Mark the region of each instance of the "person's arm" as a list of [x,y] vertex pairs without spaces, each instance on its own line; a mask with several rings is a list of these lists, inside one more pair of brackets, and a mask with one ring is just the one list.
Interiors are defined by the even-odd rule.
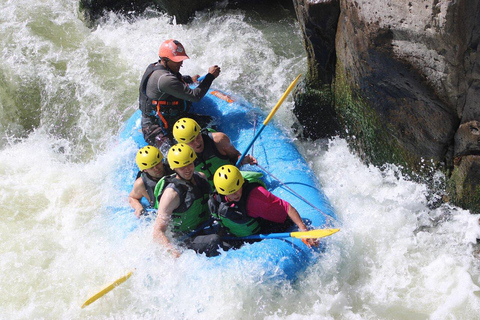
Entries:
[[140,202],[141,198],[145,197],[149,200],[147,191],[146,191],[142,178],[138,178],[134,183],[133,187],[129,195],[129,203],[131,207],[135,210],[135,216],[140,219],[141,214],[144,209],[144,208]]
[[297,225],[300,231],[307,231],[308,229],[305,225],[298,212],[294,207],[289,204],[289,206],[287,214],[290,219]]
[[206,177],[205,173],[201,172],[197,172],[199,176],[203,178],[208,184],[208,181]]
[[[232,145],[231,141],[227,135],[221,132],[213,132],[212,135],[214,141],[218,151],[223,155],[226,155],[230,159],[234,160],[236,162],[241,155],[241,153]],[[248,155],[243,158],[242,164],[256,164],[257,160],[251,155]]]
[[[308,231],[308,229],[305,225],[298,212],[294,207],[289,204],[288,215],[288,216],[298,227],[300,231]],[[317,239],[301,239],[309,246],[318,246],[318,244],[319,244]]]
[[180,203],[180,199],[177,192],[171,188],[166,188],[164,192],[161,197],[158,208],[157,215],[153,228],[153,237],[155,241],[161,244],[167,248],[167,251],[171,252],[174,257],[179,257],[180,253],[174,245],[170,241],[167,237],[165,233],[167,229],[169,223],[171,219],[171,216],[174,210],[179,207]]
[[[191,76],[185,76],[183,77],[184,81],[190,84],[191,83],[192,83],[198,84],[198,81],[201,76],[197,74],[198,75]],[[211,67],[210,67],[208,71],[208,73],[212,74],[215,77],[213,78],[217,78],[219,75],[221,71],[221,69],[219,66],[215,65]],[[192,81],[190,82],[185,80],[186,77],[188,77],[186,78]]]
[[[253,189],[250,193],[247,205],[247,214],[253,217],[260,217],[267,220],[278,223],[284,223],[287,218],[291,219],[296,224],[300,231],[306,231],[308,230],[300,216],[297,210],[286,201],[274,195],[263,187],[260,186]],[[318,245],[318,242],[314,239],[306,239],[307,245],[312,246]]]
[[177,98],[193,102],[197,102],[201,100],[205,95],[210,87],[213,81],[218,75],[220,73],[220,69],[218,66],[210,67],[209,72],[202,81],[197,87],[192,89],[189,85],[184,83],[178,79],[175,75],[171,74],[164,74],[158,78],[157,86],[158,90],[159,90]]

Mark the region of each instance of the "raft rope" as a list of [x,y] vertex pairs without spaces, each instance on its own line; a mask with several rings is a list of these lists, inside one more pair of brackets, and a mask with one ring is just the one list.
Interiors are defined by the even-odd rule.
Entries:
[[329,215],[325,213],[320,209],[311,203],[306,199],[279,179],[270,172],[268,171],[262,166],[257,163],[256,165],[263,171],[274,179],[278,181],[281,185],[292,193],[301,200],[312,207],[314,209],[319,212],[326,218],[328,227],[329,226],[333,226],[334,225],[333,221],[334,222],[333,218]]
[[[285,188],[301,200],[312,207],[314,209],[322,214],[325,218],[329,227],[334,226],[335,222],[333,218],[329,215],[326,214],[320,209],[311,203],[306,199],[291,188],[270,172],[267,170],[257,162],[257,166],[263,171],[277,181]],[[254,136],[255,134],[256,128],[258,115],[256,113],[255,117],[253,130]],[[253,157],[253,153],[254,143],[251,148],[252,154]]]
[[[253,128],[253,134],[255,137],[256,133],[256,128],[258,121],[258,115],[259,114],[255,113],[255,116]],[[251,153],[253,157],[254,149],[254,143],[253,142],[251,149]]]

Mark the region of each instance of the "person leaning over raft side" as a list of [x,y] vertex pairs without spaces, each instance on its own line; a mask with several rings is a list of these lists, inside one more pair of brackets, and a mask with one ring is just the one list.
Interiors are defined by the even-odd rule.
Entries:
[[[216,170],[223,165],[230,164],[235,164],[241,154],[232,144],[229,138],[225,133],[219,132],[210,132],[206,129],[201,130],[200,126],[194,119],[186,118],[181,118],[173,125],[173,136],[177,142],[187,144],[195,151],[197,158],[194,163],[196,171],[203,172],[206,176],[212,188],[214,187],[213,180],[213,176]],[[257,164],[256,159],[250,155],[246,155],[242,161],[242,164]]]
[[168,226],[172,224],[172,234],[188,248],[194,250],[198,253],[204,253],[208,256],[214,256],[219,254],[219,248],[227,250],[231,247],[222,241],[218,234],[205,234],[205,226],[211,223],[208,207],[208,198],[211,190],[210,186],[202,173],[195,172],[194,168],[195,152],[188,146],[184,144],[176,144],[170,148],[167,157],[170,166],[176,173],[162,178],[155,190],[155,195],[158,200],[158,206],[157,217],[154,224],[153,233],[154,240],[165,246],[176,257],[180,256],[180,251],[176,248],[165,234]]
[[[193,89],[188,85],[194,82],[191,76],[184,76],[179,72],[184,60],[189,59],[182,44],[176,40],[170,39],[163,42],[159,49],[159,61],[151,64],[147,68],[141,80],[139,91],[139,107],[142,112],[142,118],[141,125],[145,141],[149,144],[155,146],[163,151],[161,146],[171,138],[171,127],[175,121],[182,117],[194,114],[188,113],[192,102],[198,102],[206,94],[214,79],[218,77],[221,71],[219,66],[215,65],[209,68],[205,77],[197,87]],[[207,123],[211,117],[198,115],[193,116]],[[195,81],[198,77],[199,76],[195,76]]]
[[152,146],[145,146],[138,151],[136,157],[136,162],[140,170],[140,171],[129,195],[129,202],[131,206],[135,211],[136,218],[140,218],[141,214],[145,214],[145,210],[140,201],[144,196],[147,199],[151,207],[153,208],[155,204],[154,190],[157,183],[164,175],[172,173],[171,171],[163,162],[163,156],[158,149]]
[[[290,227],[293,223],[297,225],[300,231],[308,231],[297,210],[286,201],[277,197],[265,189],[258,181],[252,180],[245,180],[238,168],[232,165],[226,165],[221,167],[215,172],[214,181],[216,191],[210,196],[209,203],[209,209],[212,214],[229,233],[235,236],[240,237],[261,233],[283,232]],[[316,245],[316,241],[312,239],[307,240],[308,245]]]

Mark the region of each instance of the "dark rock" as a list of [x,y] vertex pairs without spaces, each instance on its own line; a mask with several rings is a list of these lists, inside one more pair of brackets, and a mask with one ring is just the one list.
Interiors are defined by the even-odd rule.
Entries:
[[[469,157],[478,145],[473,134],[479,115],[480,92],[477,49],[480,29],[480,1],[451,1],[427,3],[386,1],[371,1],[343,2],[336,41],[337,66],[335,78],[335,106],[341,122],[348,132],[350,142],[366,160],[375,164],[394,163],[400,164],[417,173],[423,173],[424,160],[429,160],[433,168],[443,168],[446,173],[454,172],[450,186],[460,187],[451,189],[453,201],[467,208],[478,208],[474,202],[468,202],[480,198],[473,183],[478,159]],[[452,153],[457,161],[451,163]]]
[[480,155],[470,155],[461,157],[456,164],[450,180],[450,195],[453,202],[476,213],[480,213]]
[[[304,128],[305,136],[313,138],[322,137],[337,131],[327,125],[338,120],[349,142],[365,160],[376,165],[388,163],[401,164],[413,177],[434,172],[424,168],[427,162],[433,169],[441,168],[448,174],[453,172],[448,188],[454,202],[475,210],[479,209],[480,195],[475,181],[480,181],[478,156],[480,147],[477,134],[480,118],[480,1],[417,1],[371,0],[310,2],[301,0],[294,0],[297,16],[303,31],[308,61],[308,72],[304,86],[299,88],[295,98],[295,113]],[[332,113],[330,105],[335,107]]]
[[[421,35],[413,35],[409,38],[386,23],[365,21],[365,13],[356,2],[346,4],[340,17],[337,38],[336,107],[342,122],[347,129],[350,136],[354,136],[356,147],[365,158],[378,165],[386,163],[395,163],[418,169],[423,158],[431,159],[436,163],[443,162],[459,122],[454,106],[448,103],[444,92],[436,88],[444,85],[430,82],[423,62],[409,61],[406,57],[407,51],[416,51],[416,43],[408,43]],[[426,55],[431,49],[421,47]],[[400,43],[399,37],[408,42]],[[372,19],[380,17],[370,14]]]
[[132,11],[137,12],[143,12],[148,6],[152,6],[154,5],[153,1],[135,0],[80,0],[79,7],[89,25],[93,25],[95,22],[97,20],[103,16],[104,12],[109,11],[120,12],[125,14]]
[[294,0],[295,9],[302,31],[308,59],[308,71],[304,85],[299,87],[294,93],[295,101],[294,113],[303,127],[303,137],[314,139],[328,137],[339,133],[340,129],[335,111],[332,84],[334,78],[336,57],[335,52],[335,37],[340,9],[339,0],[324,1],[316,3],[306,0]]
[[105,0],[80,0],[80,8],[87,20],[91,23],[102,17],[103,13],[106,11],[120,12],[125,14],[133,12],[136,14],[141,13],[147,8],[151,7],[157,10],[165,12],[175,18],[177,23],[182,24],[187,23],[193,16],[196,11],[203,10],[213,6],[219,1],[213,0],[127,0],[123,1]]
[[[467,122],[473,120],[480,120],[480,41],[477,37],[476,43],[472,43],[471,47],[466,50],[465,56],[466,76],[471,82],[467,90],[466,100],[465,105],[462,111],[462,122]],[[478,32],[476,36],[479,36],[480,32]],[[480,19],[480,13],[477,18]]]
[[480,155],[480,121],[471,121],[460,125],[455,135],[454,152],[455,158],[462,157],[468,155]]
[[97,0],[80,0],[80,8],[89,24],[93,25],[95,21],[102,17],[105,11],[110,11],[119,12],[128,15],[143,13],[146,8],[152,8],[156,10],[164,12],[176,19],[176,23],[181,24],[188,23],[193,17],[196,11],[200,11],[211,8],[216,6],[223,7],[240,8],[248,10],[257,9],[269,12],[272,6],[276,7],[280,6],[293,11],[293,5],[292,0],[250,0],[228,1],[228,2],[216,0]]
[[302,130],[296,128],[297,134],[305,138],[314,139],[327,138],[340,133],[340,128],[332,99],[333,96],[330,85],[326,85],[320,90],[314,89],[305,85],[305,80],[296,89],[294,97],[295,103],[294,114],[302,125]]
[[175,16],[176,22],[180,24],[184,24],[188,22],[194,15],[196,11],[203,10],[213,6],[217,1],[215,0],[154,0],[155,4],[163,11],[172,16]]
[[331,85],[334,76],[336,59],[335,52],[335,38],[337,27],[338,18],[340,13],[340,6],[338,0],[323,1],[316,3],[306,0],[294,0],[295,10],[302,30],[308,61],[307,85],[317,89],[322,89],[325,84]]

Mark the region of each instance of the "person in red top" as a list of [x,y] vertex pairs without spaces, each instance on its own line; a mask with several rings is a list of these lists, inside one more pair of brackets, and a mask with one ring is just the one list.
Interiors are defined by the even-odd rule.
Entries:
[[[300,231],[306,231],[308,230],[296,209],[286,201],[277,197],[264,188],[261,184],[244,178],[238,168],[232,165],[224,165],[215,172],[214,179],[214,183],[216,190],[211,196],[209,200],[209,207],[212,215],[218,219],[221,225],[227,229],[230,234],[240,237],[258,233],[263,233],[280,232],[284,231],[294,223]],[[308,243],[313,246],[316,241],[309,239]]]
[[[256,218],[260,218],[277,223],[284,223],[288,216],[293,222],[297,221],[297,225],[301,231],[307,230],[295,208],[291,206],[288,202],[277,197],[268,191],[262,186],[257,186],[250,191],[247,203],[247,214],[252,217]],[[232,197],[226,196],[228,198],[233,199],[233,194]]]

